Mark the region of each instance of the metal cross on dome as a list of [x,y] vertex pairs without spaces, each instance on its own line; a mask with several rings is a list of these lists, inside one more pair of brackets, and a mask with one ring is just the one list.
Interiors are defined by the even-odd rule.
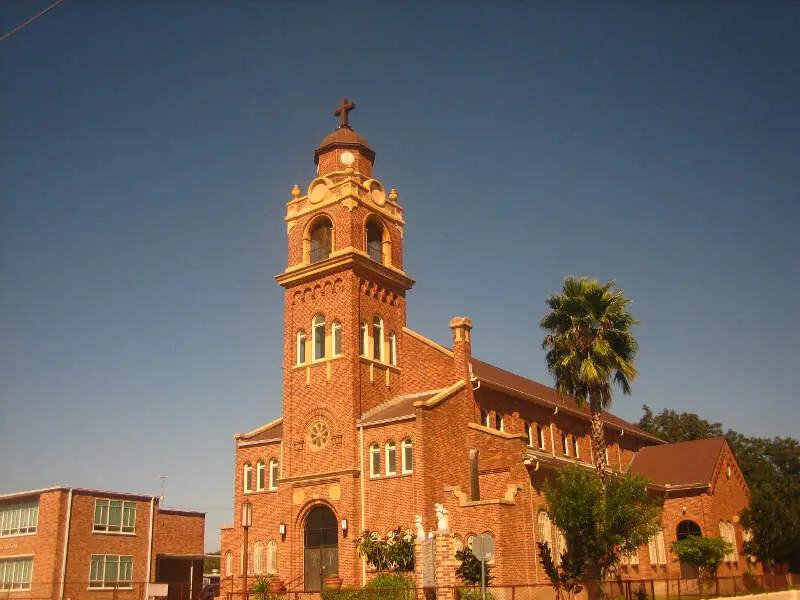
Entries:
[[339,128],[349,128],[348,117],[348,112],[355,109],[356,105],[348,100],[347,98],[342,98],[340,104],[334,111],[334,116],[340,116],[340,121]]

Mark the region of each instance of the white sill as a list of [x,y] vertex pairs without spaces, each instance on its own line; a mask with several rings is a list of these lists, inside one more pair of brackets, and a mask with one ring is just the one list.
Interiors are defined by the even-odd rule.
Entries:
[[316,359],[293,365],[292,368],[297,369],[316,365],[323,364],[328,361],[331,361],[343,358],[345,354],[341,354],[333,356]]
[[0,593],[7,594],[5,593],[24,592],[30,592],[32,587],[28,587],[26,588],[4,589],[0,589]]
[[[109,531],[93,530],[92,533],[95,534],[104,535],[121,536],[134,537],[136,534],[136,532],[125,532]],[[100,589],[99,587],[95,589]]]
[[124,587],[120,586],[114,587],[115,586],[107,587],[94,587],[88,586],[86,590],[101,591],[115,591],[113,590],[122,591],[129,591],[134,589],[132,585]]

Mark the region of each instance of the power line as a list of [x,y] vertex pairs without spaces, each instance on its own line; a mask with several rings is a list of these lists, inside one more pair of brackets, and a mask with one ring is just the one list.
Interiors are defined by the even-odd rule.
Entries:
[[44,9],[32,17],[28,19],[16,27],[0,37],[0,43],[21,30],[25,27],[33,22],[54,8],[58,5],[64,1],[62,0],[57,0],[55,2]]

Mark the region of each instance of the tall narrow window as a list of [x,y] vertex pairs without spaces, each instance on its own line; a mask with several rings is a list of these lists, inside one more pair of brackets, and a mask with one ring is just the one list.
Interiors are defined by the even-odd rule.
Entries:
[[572,440],[573,450],[573,454],[575,458],[579,458],[580,457],[579,452],[579,446],[578,437],[573,435]]
[[227,551],[225,555],[225,574],[229,577],[233,575],[233,554],[231,551]]
[[373,330],[372,334],[373,340],[373,359],[379,361],[383,361],[383,322],[381,318],[376,315],[373,319]]
[[269,489],[273,490],[277,489],[278,481],[278,461],[275,459],[271,459],[269,465],[270,465],[269,472]]
[[562,432],[561,436],[562,438],[562,449],[564,456],[570,456],[570,452],[568,435],[567,434]]
[[567,545],[565,536],[560,528],[556,528],[557,532],[556,535],[556,539],[554,557],[556,564],[560,565],[562,561],[563,554],[567,551]]
[[361,356],[368,356],[368,342],[369,336],[367,323],[363,322],[360,327],[359,351]]
[[263,572],[263,543],[259,541],[255,543],[253,551],[253,573],[256,575],[261,575]]
[[396,334],[393,332],[389,334],[388,348],[389,354],[389,364],[395,367],[396,363]]
[[386,450],[386,475],[395,475],[397,471],[397,467],[396,446],[395,442],[390,441],[386,443],[385,452]]
[[253,476],[252,471],[252,467],[250,463],[245,463],[243,470],[243,489],[244,493],[248,493],[252,492],[253,488],[253,482],[252,480]]
[[490,411],[487,409],[481,408],[481,424],[485,427],[491,427],[490,415]]
[[527,442],[528,446],[533,447],[534,445],[534,426],[531,422],[526,422],[526,430]]
[[297,335],[297,341],[296,348],[297,352],[296,361],[297,364],[301,364],[305,363],[306,359],[306,334],[305,330],[300,330]]
[[651,538],[648,543],[649,559],[651,565],[666,565],[666,549],[663,531],[659,531],[656,535]]
[[317,314],[313,320],[313,327],[312,332],[313,338],[314,360],[320,360],[325,358],[326,335],[325,330],[325,317],[321,314]]
[[495,413],[495,428],[500,431],[504,431],[504,424],[503,415],[501,412],[497,411]]
[[537,424],[538,436],[538,444],[540,449],[544,449],[545,447],[545,436],[543,427],[541,425]]
[[265,483],[265,464],[263,460],[262,460],[257,463],[256,476],[256,487],[257,491],[263,491]]
[[366,228],[367,244],[367,254],[372,260],[383,264],[383,230],[381,224],[374,219],[370,219],[367,224]]
[[548,544],[551,550],[551,553],[555,551],[552,545],[552,536],[551,521],[548,514],[541,510],[538,515],[539,537],[540,541]]
[[277,573],[277,544],[275,540],[270,540],[267,544],[267,573],[272,574]]
[[380,446],[376,443],[371,445],[370,450],[370,477],[380,477]]
[[329,220],[323,219],[312,230],[310,236],[310,262],[313,263],[326,259],[330,256],[332,249],[332,225]]
[[402,443],[402,473],[411,473],[413,470],[413,445],[411,439],[405,439]]
[[340,356],[342,353],[342,327],[340,321],[334,321],[332,324],[332,352],[333,356]]

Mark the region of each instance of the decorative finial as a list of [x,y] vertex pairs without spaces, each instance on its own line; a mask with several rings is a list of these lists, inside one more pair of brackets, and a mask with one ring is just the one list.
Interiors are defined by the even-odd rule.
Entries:
[[399,193],[395,190],[397,189],[392,188],[390,191],[389,196],[388,196],[391,201],[396,202],[399,197]]
[[291,189],[291,193],[292,197],[296,199],[300,197],[302,193],[300,188],[299,185],[295,184]]
[[351,176],[355,173],[355,169],[351,166],[348,166],[344,171],[347,176]]
[[342,98],[339,106],[334,111],[334,116],[340,116],[339,128],[349,128],[348,115],[349,111],[355,109],[356,105],[348,100],[347,98]]

